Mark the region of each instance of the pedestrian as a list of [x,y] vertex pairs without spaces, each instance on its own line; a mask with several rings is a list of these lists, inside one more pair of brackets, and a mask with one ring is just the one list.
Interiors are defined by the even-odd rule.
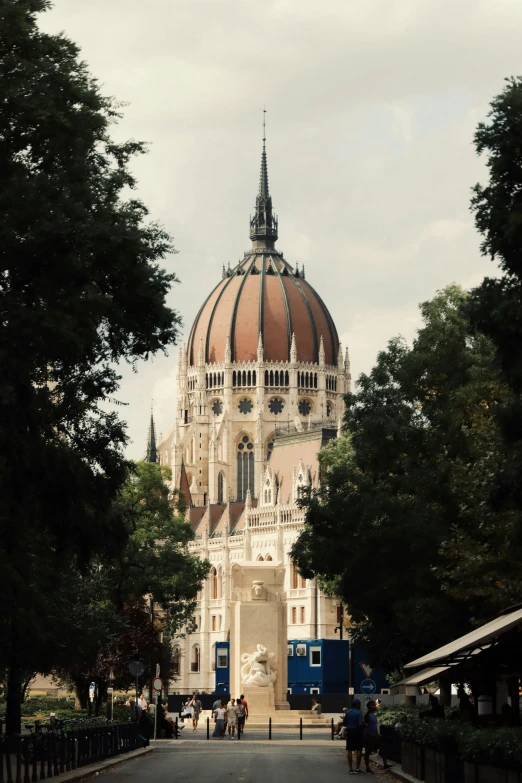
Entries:
[[370,766],[370,753],[379,753],[382,759],[382,768],[385,769],[389,768],[386,758],[386,750],[379,733],[378,721],[375,713],[376,709],[375,701],[372,700],[367,703],[367,711],[364,717],[365,726],[363,740],[365,752],[364,757],[367,773],[372,773]]
[[188,697],[184,705],[182,717],[184,720],[188,718],[188,719],[192,719],[192,716],[193,712],[191,704],[192,704],[192,698]]
[[336,739],[344,739],[346,734],[346,729],[344,725],[344,719],[345,715],[348,710],[348,707],[342,707],[342,713],[339,717],[341,718],[335,725],[334,732]]
[[193,696],[191,703],[192,710],[192,714],[193,732],[197,732],[198,723],[201,711],[202,711],[202,703],[198,698],[196,692]]
[[320,702],[318,702],[318,700],[314,698],[312,701],[311,713],[320,716],[322,713],[322,708]]
[[220,707],[222,699],[220,698],[213,703],[212,710],[213,712]]
[[244,729],[247,718],[248,719],[249,715],[248,704],[245,698],[243,693],[240,697],[240,699],[241,703],[244,708],[244,719],[242,727],[242,733],[244,733]]
[[222,740],[225,733],[226,727],[227,709],[225,703],[221,701],[219,707],[214,711],[215,719],[215,730],[213,736]]
[[148,706],[148,703],[145,697],[143,692],[141,692],[137,702],[139,707],[142,711],[146,711]]
[[[362,756],[363,739],[364,719],[360,708],[362,704],[358,698],[352,700],[352,707],[345,713],[343,724],[346,729],[346,747],[349,770],[349,774],[363,774],[360,768]],[[356,753],[356,766],[355,771],[353,768],[353,753]]]
[[238,738],[244,731],[245,721],[246,717],[245,712],[246,710],[241,698],[236,698],[237,718],[237,726]]
[[130,698],[129,700],[130,716],[130,720],[134,723],[138,724],[140,719],[141,711],[134,698]]
[[229,738],[232,739],[234,738],[235,730],[237,724],[239,709],[236,704],[236,700],[232,698],[229,703],[227,707],[227,722]]

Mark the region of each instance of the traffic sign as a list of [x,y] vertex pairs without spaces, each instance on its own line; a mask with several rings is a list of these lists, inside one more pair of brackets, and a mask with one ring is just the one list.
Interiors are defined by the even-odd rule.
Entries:
[[374,667],[370,666],[369,664],[360,662],[359,664],[363,672],[364,676],[366,679],[370,679],[374,670]]
[[143,674],[145,670],[145,666],[142,660],[132,661],[129,665],[129,670],[131,675],[135,677],[139,677]]
[[376,692],[377,688],[375,681],[370,679],[366,679],[361,682],[361,692],[365,694],[371,695]]
[[163,682],[161,678],[162,677],[155,677],[152,682],[152,686],[155,692],[161,692],[163,687]]

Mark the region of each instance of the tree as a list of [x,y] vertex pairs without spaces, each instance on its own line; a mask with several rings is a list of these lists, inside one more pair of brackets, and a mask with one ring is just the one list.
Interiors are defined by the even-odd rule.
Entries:
[[116,394],[119,378],[114,369],[118,361],[145,358],[175,341],[180,317],[165,304],[174,275],[165,273],[158,264],[173,249],[169,236],[149,219],[144,205],[131,194],[136,184],[128,166],[134,155],[144,152],[143,144],[132,141],[116,145],[109,136],[110,125],[119,117],[114,102],[102,96],[97,84],[78,57],[78,48],[65,37],[46,35],[37,28],[36,14],[49,8],[49,0],[4,0],[0,8],[0,75],[3,87],[0,111],[0,341],[0,572],[2,600],[0,607],[1,665],[8,668],[7,731],[20,731],[20,700],[22,673],[47,665],[64,627],[58,592],[64,563],[84,569],[95,554],[117,552],[126,534],[124,521],[112,512],[112,501],[126,479],[127,466],[121,449],[126,440],[125,427],[116,414],[100,406]]
[[[168,678],[172,668],[171,640],[186,625],[191,623],[198,593],[211,565],[188,552],[188,543],[195,537],[192,529],[184,520],[184,505],[177,493],[170,493],[166,482],[172,476],[168,467],[142,461],[129,468],[127,479],[113,505],[113,513],[124,520],[126,535],[125,543],[118,552],[94,564],[89,576],[78,574],[76,582],[69,585],[71,635],[77,642],[71,641],[64,649],[65,655],[56,660],[58,676],[74,684],[78,699],[86,707],[89,684],[95,681],[98,694],[103,695],[109,683],[109,672],[114,671],[116,687],[126,688],[133,683],[127,666],[134,657],[145,659],[149,681],[154,674],[156,662],[162,664],[162,675]],[[157,636],[161,631],[165,636],[164,645],[158,645]]]
[[[478,545],[481,537],[493,536],[500,517],[491,501],[497,467],[509,460],[493,417],[498,403],[509,399],[509,392],[500,378],[494,348],[486,336],[469,334],[468,296],[456,286],[451,286],[421,307],[424,325],[410,349],[400,337],[390,342],[370,374],[360,376],[357,393],[347,397],[346,435],[331,446],[324,456],[323,484],[319,492],[306,497],[307,516],[305,529],[291,551],[304,576],[318,574],[333,582],[354,620],[354,636],[365,645],[373,661],[390,669],[399,668],[405,661],[458,635],[474,620],[480,620],[505,603],[506,592],[498,583],[499,555],[489,547],[480,574],[468,561],[462,579],[459,570],[469,553],[459,552],[458,543],[465,536]],[[520,558],[511,570],[521,584]]]
[[484,187],[479,184],[475,186],[471,205],[478,231],[483,235],[481,250],[500,266],[502,276],[494,279],[488,278],[473,292],[472,322],[475,328],[488,335],[495,345],[503,376],[513,393],[511,398],[497,409],[497,419],[511,454],[511,461],[497,477],[498,483],[497,501],[507,508],[513,505],[522,509],[522,358],[520,350],[522,335],[522,156],[520,144],[522,129],[522,77],[507,79],[504,91],[493,99],[487,122],[479,123],[474,139],[477,154],[487,154],[487,166],[489,170],[489,183]]

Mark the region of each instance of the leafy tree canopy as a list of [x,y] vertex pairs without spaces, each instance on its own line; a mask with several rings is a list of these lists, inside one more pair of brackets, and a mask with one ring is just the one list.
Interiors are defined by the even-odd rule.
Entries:
[[[493,416],[498,404],[511,398],[500,376],[492,343],[481,334],[470,335],[467,294],[452,285],[421,307],[424,324],[411,348],[400,338],[392,340],[369,375],[360,376],[357,393],[348,396],[344,436],[329,446],[321,457],[324,469],[322,489],[306,499],[307,523],[291,553],[305,576],[318,574],[335,585],[354,621],[354,633],[375,660],[390,669],[400,667],[405,661],[462,633],[472,618],[479,621],[521,594],[520,547],[515,535],[520,520],[516,514],[499,517],[494,501],[496,472],[508,459]],[[509,547],[509,574],[502,562]],[[473,540],[473,547],[463,548],[459,544]],[[475,559],[480,549],[480,563]]]
[[128,473],[122,450],[126,440],[124,424],[101,404],[116,394],[119,378],[113,368],[118,361],[143,359],[175,342],[180,318],[165,302],[174,277],[158,265],[173,250],[171,240],[162,228],[149,220],[146,207],[134,196],[135,182],[129,167],[134,155],[143,153],[145,146],[132,140],[118,145],[110,138],[110,127],[119,117],[115,103],[102,95],[73,43],[63,35],[47,35],[39,30],[35,16],[49,7],[49,0],[4,0],[0,6],[0,167],[2,186],[0,193],[0,479],[0,634],[2,638],[0,665],[7,665],[10,673],[7,719],[9,731],[18,731],[21,669],[32,651],[44,655],[53,629],[57,580],[65,560],[86,569],[90,560],[104,552],[117,552],[127,533],[123,517],[112,514],[112,503]]

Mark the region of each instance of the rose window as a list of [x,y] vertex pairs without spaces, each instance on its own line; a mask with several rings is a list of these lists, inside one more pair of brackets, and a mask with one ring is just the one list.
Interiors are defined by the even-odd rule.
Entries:
[[249,414],[253,409],[253,404],[251,400],[247,398],[245,398],[239,401],[238,408],[239,412],[245,415]]
[[298,409],[300,414],[304,416],[308,416],[311,412],[312,408],[311,403],[307,400],[301,400],[298,405]]
[[268,407],[270,411],[273,415],[277,415],[281,414],[284,408],[284,401],[278,398],[274,398],[269,401]]
[[215,400],[212,406],[212,411],[215,416],[218,416],[222,414],[223,410],[223,404],[221,400]]

